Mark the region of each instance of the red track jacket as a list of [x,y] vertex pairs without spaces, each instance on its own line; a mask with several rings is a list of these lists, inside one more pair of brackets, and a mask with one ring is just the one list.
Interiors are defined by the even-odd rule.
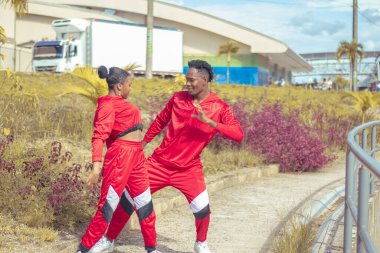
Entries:
[[186,91],[182,91],[174,94],[166,106],[156,118],[145,135],[144,142],[150,142],[169,123],[164,139],[159,147],[157,147],[152,155],[154,159],[168,166],[178,169],[184,169],[201,166],[200,155],[202,151],[212,139],[214,135],[218,132],[223,136],[238,142],[242,141],[244,135],[240,125],[229,106],[218,97],[215,93],[211,92],[210,96],[200,103],[205,114],[211,119],[217,122],[217,127],[213,128],[190,115],[199,113],[193,105],[194,101],[192,96]]
[[94,132],[92,138],[92,161],[94,162],[102,160],[103,145],[105,141],[108,148],[114,142],[117,135],[126,130],[137,124],[141,124],[142,121],[139,109],[134,105],[124,100],[124,98],[117,96],[104,96],[98,99],[98,106],[95,114],[94,121]]

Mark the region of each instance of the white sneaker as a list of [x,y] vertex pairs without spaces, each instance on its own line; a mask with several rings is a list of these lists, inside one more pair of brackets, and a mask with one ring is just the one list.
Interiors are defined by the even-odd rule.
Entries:
[[152,251],[148,253],[162,253],[160,251],[156,250]]
[[202,242],[196,241],[194,245],[194,249],[195,253],[210,253],[210,251],[206,241],[204,242]]
[[112,241],[108,240],[104,235],[90,250],[88,253],[109,253],[113,252],[114,248],[114,241]]

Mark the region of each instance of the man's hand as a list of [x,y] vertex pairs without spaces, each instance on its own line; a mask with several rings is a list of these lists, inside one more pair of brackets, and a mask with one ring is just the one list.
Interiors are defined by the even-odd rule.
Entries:
[[99,162],[94,162],[93,166],[93,170],[92,170],[90,175],[87,181],[87,187],[91,189],[99,182],[99,180],[101,172],[101,163]]
[[204,112],[202,108],[199,104],[194,103],[193,105],[198,109],[198,114],[192,114],[191,117],[196,118],[201,121],[215,128],[217,124],[217,123],[208,117]]

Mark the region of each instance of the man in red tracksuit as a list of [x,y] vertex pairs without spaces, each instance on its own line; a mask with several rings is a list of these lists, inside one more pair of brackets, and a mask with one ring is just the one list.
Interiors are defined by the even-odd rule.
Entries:
[[[181,191],[186,197],[195,218],[197,236],[194,248],[195,253],[210,253],[206,240],[210,217],[209,197],[206,189],[200,156],[201,152],[210,142],[215,134],[219,133],[223,136],[232,140],[240,142],[243,138],[243,132],[239,123],[236,119],[228,104],[224,102],[211,91],[208,84],[213,78],[213,70],[207,62],[199,60],[189,61],[189,69],[186,76],[188,91],[176,92],[152,124],[145,135],[143,142],[148,143],[168,125],[166,135],[161,144],[148,159],[146,166],[148,171],[151,191],[153,193],[167,186],[171,186]],[[133,202],[126,191],[113,215],[106,236],[109,240],[114,240],[121,231],[133,212]]]

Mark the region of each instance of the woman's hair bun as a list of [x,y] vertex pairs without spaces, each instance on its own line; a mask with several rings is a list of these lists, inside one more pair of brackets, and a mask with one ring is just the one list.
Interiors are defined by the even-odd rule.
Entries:
[[102,79],[103,79],[107,78],[108,74],[108,69],[104,66],[100,66],[98,69],[98,76]]

